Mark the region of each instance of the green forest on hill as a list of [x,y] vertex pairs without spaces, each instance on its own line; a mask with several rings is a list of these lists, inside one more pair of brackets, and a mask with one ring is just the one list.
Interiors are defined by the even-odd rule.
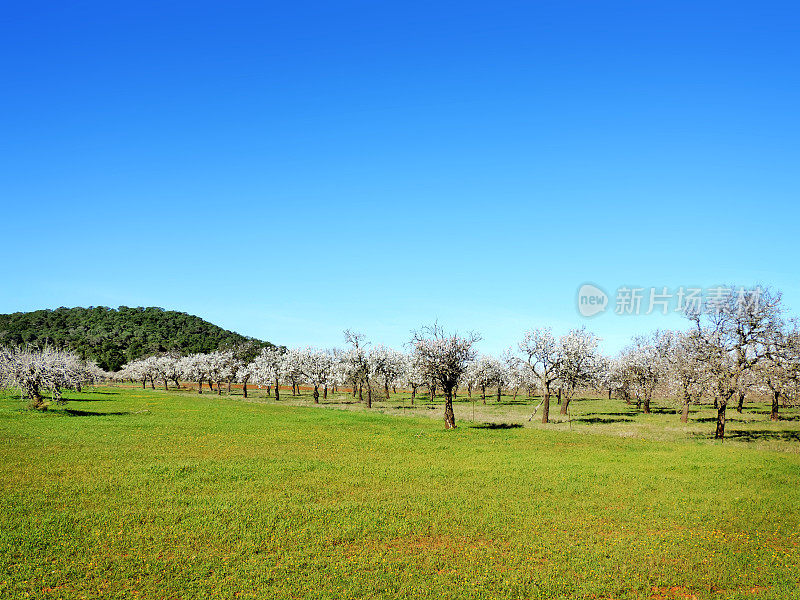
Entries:
[[[72,350],[80,354],[82,358],[96,361],[104,370],[115,371],[129,361],[152,354],[170,351],[184,354],[211,351],[240,344],[252,339],[220,327],[193,315],[154,307],[131,307],[121,306],[117,309],[102,307],[49,309],[0,315],[0,345],[13,344],[51,345]],[[265,346],[271,346],[270,342],[260,342]]]

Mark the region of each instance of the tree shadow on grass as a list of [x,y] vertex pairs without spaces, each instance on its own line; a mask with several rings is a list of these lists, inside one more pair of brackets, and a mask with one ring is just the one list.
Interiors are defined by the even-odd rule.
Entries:
[[[730,440],[737,440],[745,442],[775,441],[800,442],[800,432],[796,431],[755,430],[734,430],[728,429],[725,433],[725,439]],[[714,431],[710,430],[707,432],[699,433],[701,432],[690,433],[691,437],[702,439],[714,439]]]
[[70,403],[75,402],[109,402],[112,400],[105,398],[81,398],[69,397],[65,399]]
[[[800,415],[788,414],[784,414],[779,411],[779,421],[800,421]],[[750,414],[754,414],[760,417],[766,418],[768,419],[771,414],[771,410],[758,410],[756,411],[751,411]]]
[[[746,418],[745,414],[734,413],[732,414],[728,414],[726,417],[727,422],[752,423],[762,422],[760,419]],[[716,415],[711,417],[698,417],[689,420],[696,422],[701,423],[716,423],[717,421]]]
[[498,403],[496,400],[492,401],[487,396],[487,405],[506,406],[529,406],[535,404],[535,401],[531,400],[524,399],[514,400],[502,400]]
[[582,417],[586,417],[597,416],[601,417],[610,416],[616,416],[633,417],[637,415],[637,411],[631,410],[633,411],[617,412],[593,412],[583,413]]
[[765,440],[774,440],[800,442],[800,432],[794,431],[753,430],[735,430],[726,432],[726,437],[732,439],[737,439],[742,441],[751,442]]
[[652,414],[676,414],[678,411],[674,408],[651,407],[650,412]]
[[468,427],[478,429],[499,430],[503,430],[521,428],[524,426],[518,423],[490,423],[486,422],[479,424],[474,424]]
[[621,417],[617,418],[593,417],[578,417],[571,420],[575,422],[591,424],[604,424],[624,422],[631,422],[635,420],[632,418],[627,418]]
[[127,415],[132,414],[128,411],[120,412],[103,412],[89,411],[74,409],[64,409],[62,412],[69,416],[87,417],[88,416],[116,416]]

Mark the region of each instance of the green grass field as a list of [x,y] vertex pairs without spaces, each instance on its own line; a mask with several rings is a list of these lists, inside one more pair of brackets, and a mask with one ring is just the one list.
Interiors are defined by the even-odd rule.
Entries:
[[7,393],[0,401],[0,598],[580,598],[593,599],[744,598],[800,599],[800,414],[784,410],[785,421],[769,423],[767,406],[748,406],[743,416],[731,411],[726,443],[712,442],[711,409],[694,410],[686,427],[666,405],[648,417],[617,400],[583,400],[572,404],[571,420],[547,425],[526,422],[534,401],[508,398],[474,405],[461,397],[456,406],[459,429],[444,431],[441,405],[423,402],[409,409],[407,394],[379,403],[369,412],[339,393],[320,408],[286,393],[280,405],[269,399],[123,388],[105,388],[67,396],[73,401],[44,413],[27,412],[24,401]]

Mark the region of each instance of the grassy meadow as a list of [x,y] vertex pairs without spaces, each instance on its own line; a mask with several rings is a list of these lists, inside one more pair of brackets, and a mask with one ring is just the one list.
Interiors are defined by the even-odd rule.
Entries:
[[752,599],[800,599],[800,412],[784,409],[782,422],[770,423],[768,405],[747,405],[743,415],[729,409],[728,441],[713,442],[713,410],[694,408],[688,424],[681,424],[673,406],[659,405],[646,417],[618,400],[574,400],[567,420],[553,402],[551,425],[526,420],[539,400],[506,398],[456,402],[457,430],[444,431],[441,404],[420,398],[412,409],[406,393],[366,410],[347,394],[335,394],[316,408],[307,394],[296,398],[283,391],[280,403],[265,397],[158,390],[119,386],[68,394],[69,402],[42,413],[25,410],[25,402],[9,392],[0,396],[0,598],[411,598]]

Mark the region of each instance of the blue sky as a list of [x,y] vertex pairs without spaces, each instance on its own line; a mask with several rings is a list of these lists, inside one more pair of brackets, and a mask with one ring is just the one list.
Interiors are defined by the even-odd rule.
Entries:
[[194,3],[25,2],[6,5],[0,24],[2,72],[0,170],[4,257],[0,264],[0,312],[82,305],[153,305],[197,314],[224,327],[287,345],[339,345],[344,327],[362,330],[371,340],[401,347],[411,329],[437,319],[448,328],[481,332],[483,352],[500,352],[530,327],[551,325],[558,333],[585,323],[615,353],[632,333],[683,325],[679,317],[599,315],[587,321],[576,312],[575,291],[586,281],[612,292],[619,286],[711,286],[725,282],[776,286],[793,314],[800,309],[797,239],[800,143],[800,9],[787,2],[442,2]]

